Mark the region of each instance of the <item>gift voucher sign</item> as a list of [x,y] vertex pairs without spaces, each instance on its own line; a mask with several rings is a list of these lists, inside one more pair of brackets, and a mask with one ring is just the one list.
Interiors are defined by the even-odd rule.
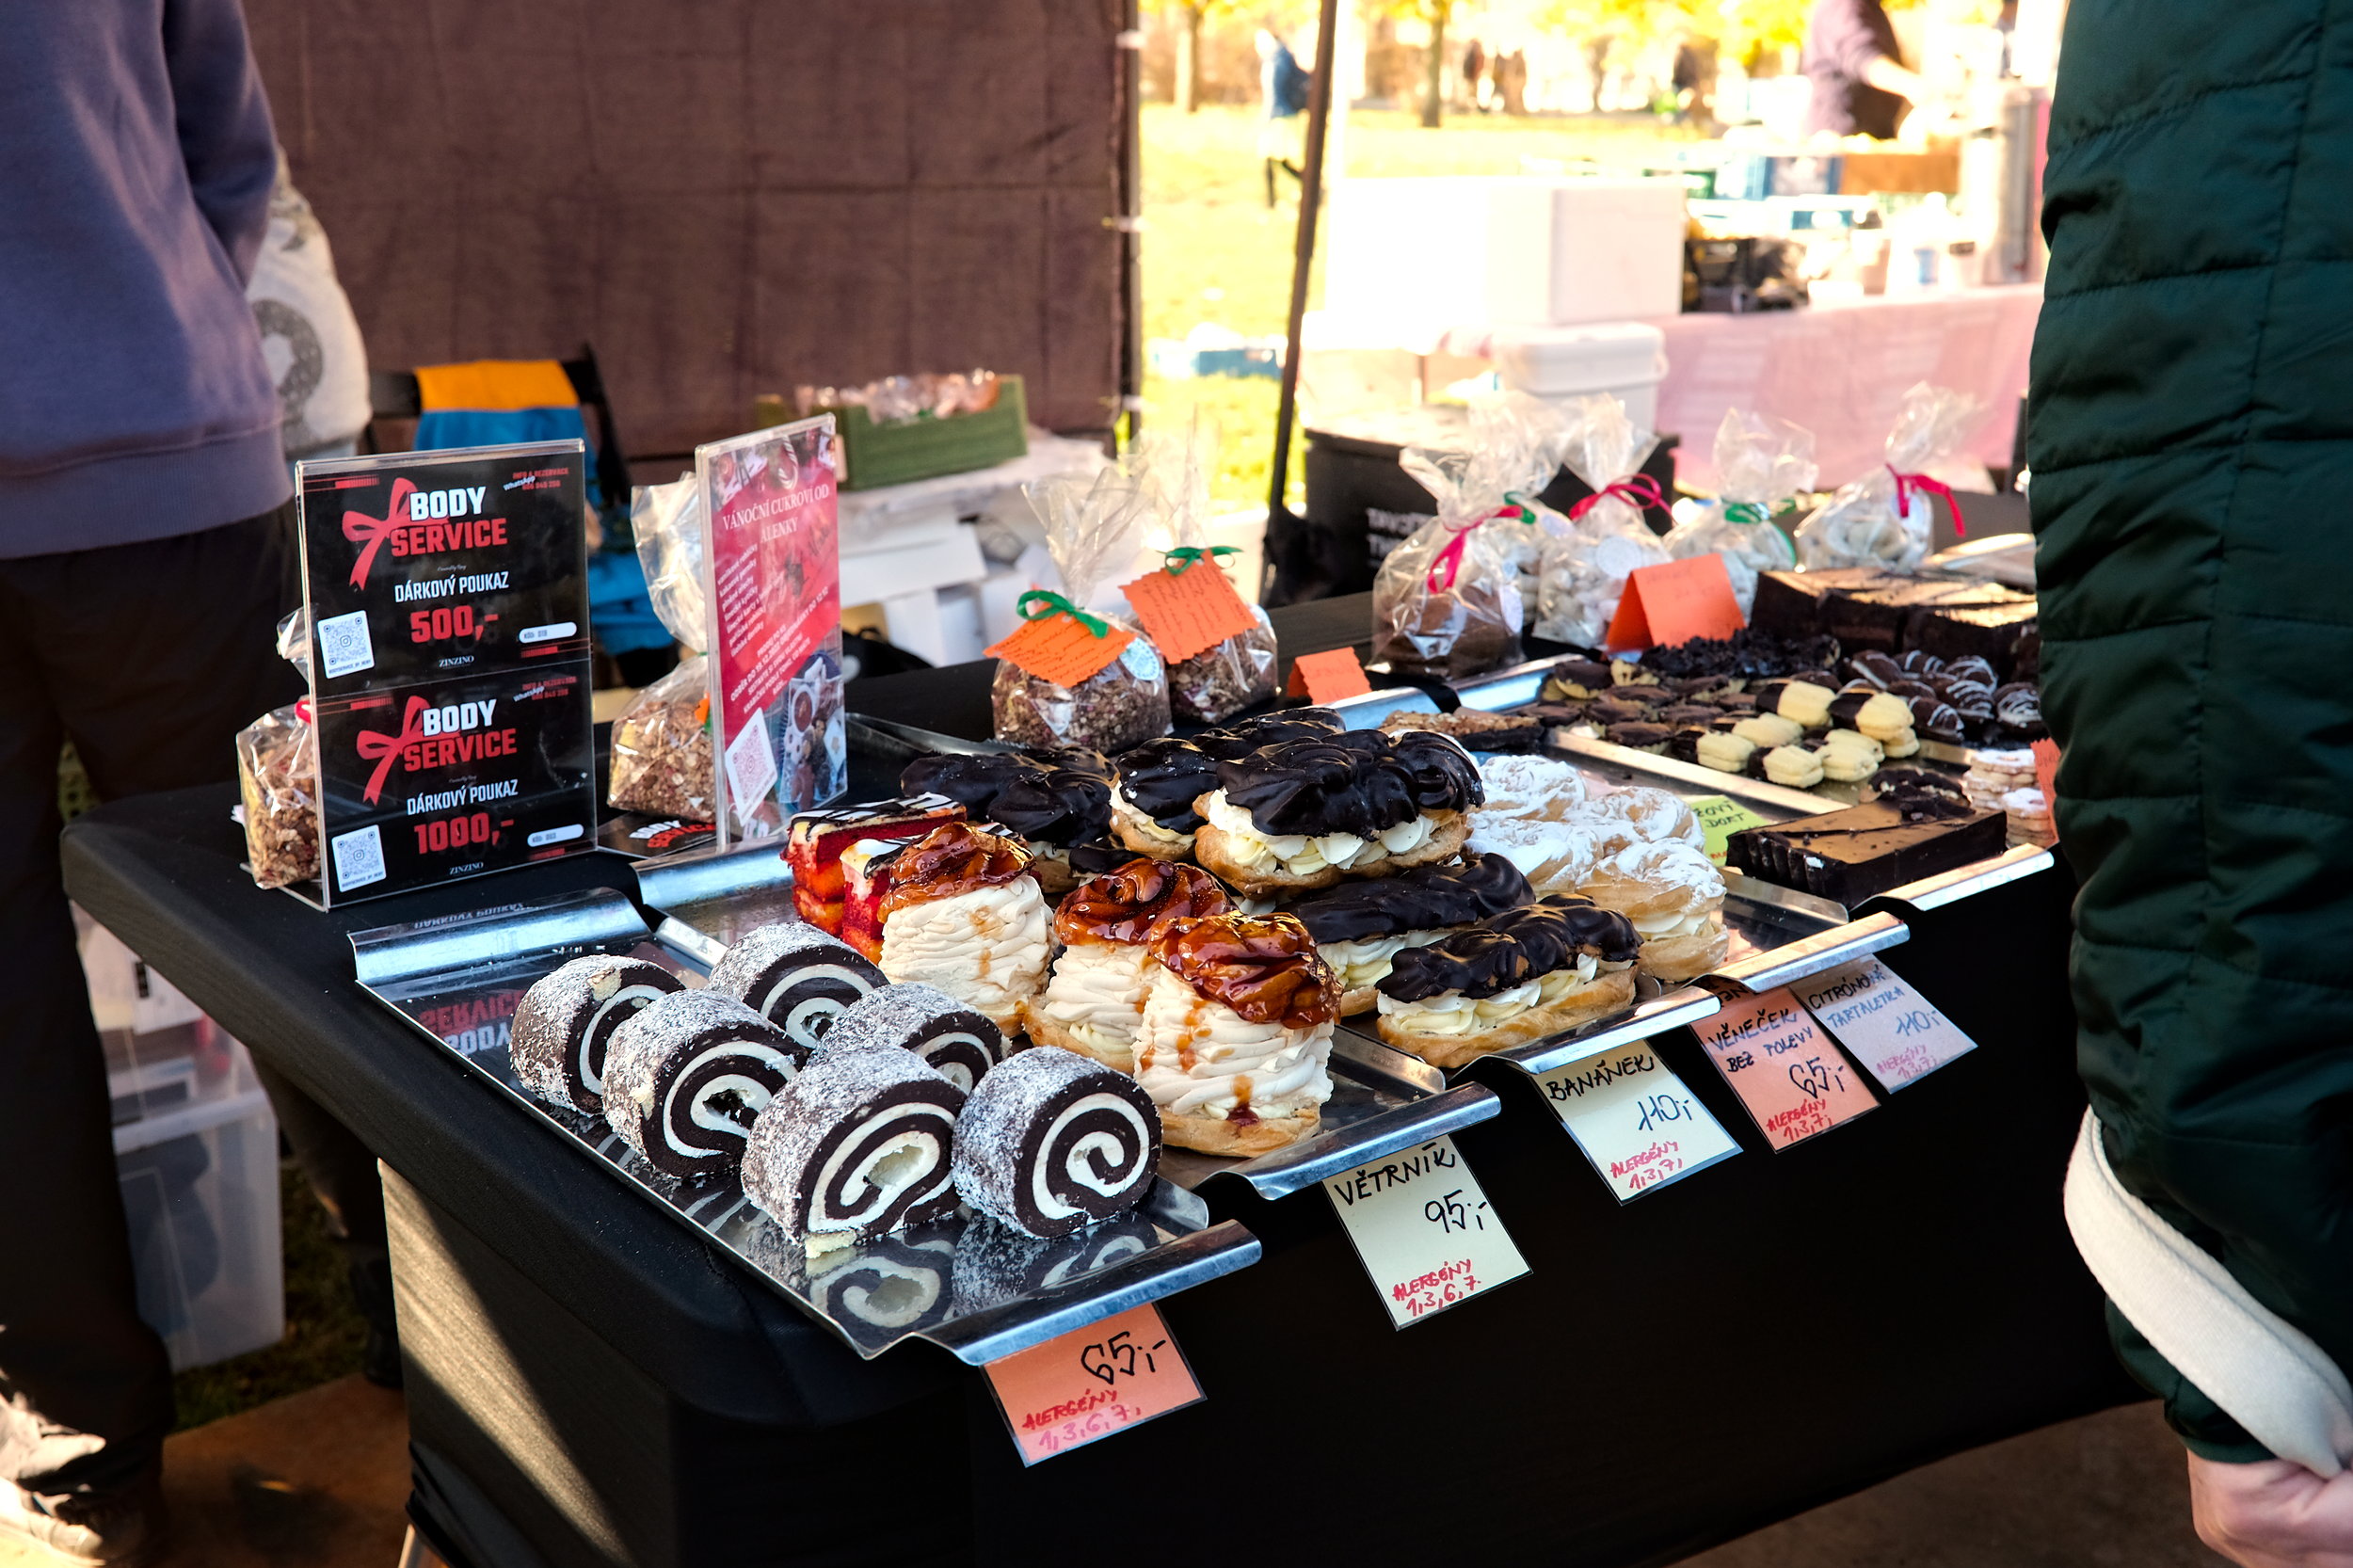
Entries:
[[1026,1467],[1176,1410],[1201,1401],[1204,1397],[1155,1304],[1145,1304],[986,1366],[990,1385]]
[[1888,1092],[1899,1090],[1977,1048],[1975,1042],[1874,955],[1801,981],[1793,989],[1808,1010]]
[[1719,1014],[1693,1026],[1703,1047],[1775,1150],[1785,1149],[1876,1108],[1877,1102],[1838,1050],[1786,987],[1728,1002]]
[[828,414],[697,447],[695,458],[707,525],[703,569],[707,602],[717,827],[720,844],[782,835],[792,814],[834,799],[847,788],[847,755],[842,706],[840,601],[837,525],[839,450],[833,416]]
[[1324,1181],[1324,1187],[1396,1328],[1415,1323],[1528,1272],[1528,1267],[1449,1136],[1445,1136]]
[[301,463],[301,548],[305,600],[312,628],[309,670],[319,755],[323,902],[380,896],[594,848],[596,827],[583,442],[572,440]]
[[1658,1059],[1649,1041],[1639,1041],[1542,1075],[1535,1080],[1573,1140],[1622,1204],[1738,1154],[1739,1145],[1678,1077]]

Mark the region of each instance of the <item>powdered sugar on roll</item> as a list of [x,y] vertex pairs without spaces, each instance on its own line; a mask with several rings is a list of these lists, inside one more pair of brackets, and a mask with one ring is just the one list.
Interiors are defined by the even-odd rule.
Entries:
[[658,1172],[692,1179],[730,1170],[737,1164],[756,1117],[799,1071],[810,1053],[806,1048],[734,998],[704,990],[663,995],[632,1016],[614,1034],[607,1064],[604,1111],[609,1127]]
[[786,920],[757,928],[737,941],[712,970],[708,988],[739,999],[807,1047],[815,1049],[840,1013],[888,983],[881,971],[861,954],[818,928],[799,920]]
[[858,1001],[837,1019],[825,1042],[828,1050],[889,1045],[910,1051],[967,1094],[1005,1056],[1004,1035],[992,1021],[937,988],[913,982],[888,985]]
[[1156,1175],[1162,1140],[1153,1103],[1131,1079],[1073,1052],[1039,1047],[1012,1057],[985,1080],[968,1099],[957,1128],[954,1183],[967,1203],[1027,1236],[1063,1236],[1131,1207],[1146,1194]]
[[603,1077],[612,1036],[626,1020],[659,997],[684,989],[678,976],[655,963],[623,956],[594,954],[572,960],[532,985],[515,1014],[510,1041],[510,1063],[521,1086],[551,1104],[591,1114],[603,1110]]
[[894,1046],[835,1047],[819,1055],[761,1113],[744,1157],[743,1180],[746,1196],[788,1232],[811,1242],[859,1240],[947,1215],[956,1207],[950,1164],[957,1120],[967,1096],[913,1053]]

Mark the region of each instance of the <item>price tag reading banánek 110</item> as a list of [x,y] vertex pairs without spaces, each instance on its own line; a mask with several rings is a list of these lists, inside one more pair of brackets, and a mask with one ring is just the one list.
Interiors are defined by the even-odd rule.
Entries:
[[1622,1204],[1739,1153],[1739,1145],[1675,1074],[1659,1060],[1649,1041],[1638,1041],[1543,1075],[1535,1080],[1574,1141]]
[[1396,1327],[1409,1325],[1528,1272],[1528,1267],[1449,1136],[1445,1136],[1324,1181],[1324,1187]]
[[987,1365],[984,1370],[1026,1467],[1201,1400],[1204,1397],[1155,1305],[1145,1304]]

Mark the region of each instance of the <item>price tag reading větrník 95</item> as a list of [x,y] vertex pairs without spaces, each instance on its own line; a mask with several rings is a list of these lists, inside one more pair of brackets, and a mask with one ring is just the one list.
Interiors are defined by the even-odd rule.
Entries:
[[1528,1272],[1528,1266],[1449,1136],[1442,1137],[1325,1180],[1323,1185],[1396,1328],[1412,1324]]
[[1148,1303],[988,1364],[984,1370],[1026,1467],[1198,1401],[1204,1397],[1156,1306]]
[[375,897],[595,848],[596,826],[586,567],[584,443],[568,440],[300,463],[299,481],[304,597],[312,630],[310,683],[320,774],[321,903]]

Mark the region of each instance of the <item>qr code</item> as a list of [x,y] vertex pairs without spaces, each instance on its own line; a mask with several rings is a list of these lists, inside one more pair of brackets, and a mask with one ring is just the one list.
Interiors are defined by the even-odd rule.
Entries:
[[384,879],[386,871],[379,825],[371,825],[334,837],[331,842],[337,886],[341,890],[349,891]]
[[333,679],[372,668],[375,663],[366,612],[359,611],[320,621],[318,628],[325,676]]

